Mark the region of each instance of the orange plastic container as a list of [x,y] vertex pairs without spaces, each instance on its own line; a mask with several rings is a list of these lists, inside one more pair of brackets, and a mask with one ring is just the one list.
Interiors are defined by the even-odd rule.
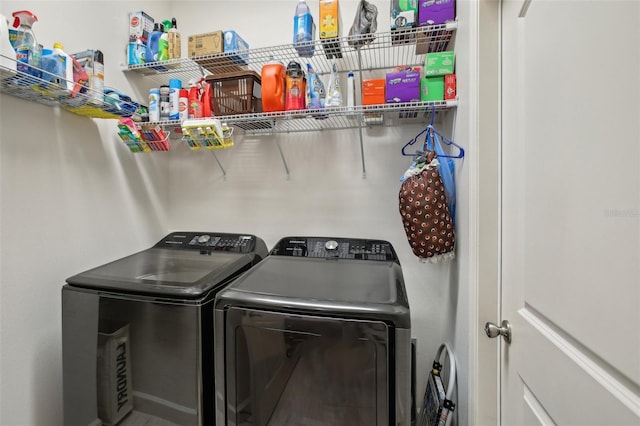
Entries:
[[265,64],[262,68],[261,73],[262,95],[262,112],[285,111],[285,68],[283,64],[277,63],[270,64]]

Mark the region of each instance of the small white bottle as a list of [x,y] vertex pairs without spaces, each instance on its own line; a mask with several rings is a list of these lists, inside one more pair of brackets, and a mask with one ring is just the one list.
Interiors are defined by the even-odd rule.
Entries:
[[347,106],[349,111],[353,111],[355,106],[355,79],[353,71],[348,73],[347,88]]
[[63,45],[60,43],[53,43],[53,53],[58,55],[58,60],[60,65],[59,69],[60,73],[60,78],[57,83],[65,89],[70,93],[73,91],[75,83],[74,84],[73,69],[73,62],[69,55],[63,51]]

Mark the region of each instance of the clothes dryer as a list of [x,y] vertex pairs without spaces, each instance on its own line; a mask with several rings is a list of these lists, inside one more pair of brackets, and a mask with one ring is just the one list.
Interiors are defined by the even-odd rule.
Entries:
[[288,237],[279,241],[266,259],[217,294],[215,305],[216,416],[219,424],[238,425],[368,425],[409,425],[411,420],[411,359],[410,312],[401,267],[393,247],[388,241],[316,237]]
[[108,425],[182,425],[209,426],[215,424],[213,400],[214,385],[213,358],[213,304],[216,293],[267,255],[266,243],[255,235],[206,232],[173,232],[150,248],[68,278],[62,289],[63,384],[64,420],[65,426]]

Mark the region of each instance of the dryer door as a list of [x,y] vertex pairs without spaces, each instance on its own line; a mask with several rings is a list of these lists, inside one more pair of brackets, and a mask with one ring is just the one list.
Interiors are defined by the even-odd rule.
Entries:
[[389,370],[389,328],[383,322],[288,314],[230,307],[227,313],[226,331],[227,420],[229,425],[305,425],[326,424],[335,426],[346,425],[389,425],[389,377],[394,372]]

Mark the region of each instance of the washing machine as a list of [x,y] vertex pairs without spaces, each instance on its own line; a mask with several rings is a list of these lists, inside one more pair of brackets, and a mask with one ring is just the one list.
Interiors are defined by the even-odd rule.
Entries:
[[329,425],[336,426],[411,425],[411,348],[410,311],[400,263],[391,243],[379,240],[314,237],[288,237],[280,240],[265,259],[216,295],[215,306],[215,334],[216,416],[218,424],[233,426],[248,425]]
[[214,340],[213,303],[217,292],[268,255],[264,241],[254,235],[206,232],[172,232],[150,248],[68,278],[62,289],[63,390],[64,422],[65,426],[110,425],[215,425],[213,351]]

